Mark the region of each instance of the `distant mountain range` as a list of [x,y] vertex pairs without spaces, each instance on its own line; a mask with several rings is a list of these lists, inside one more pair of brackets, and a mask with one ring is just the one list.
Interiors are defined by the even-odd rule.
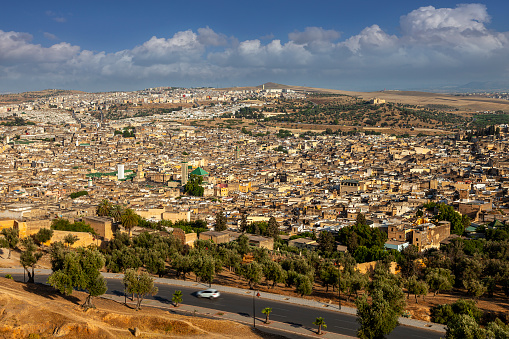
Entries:
[[463,85],[455,86],[445,86],[436,88],[420,89],[427,91],[441,93],[461,93],[484,92],[509,92],[509,82],[505,81],[474,81]]

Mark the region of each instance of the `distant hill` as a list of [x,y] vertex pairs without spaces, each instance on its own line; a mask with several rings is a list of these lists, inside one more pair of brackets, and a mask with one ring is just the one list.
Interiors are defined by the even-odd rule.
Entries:
[[455,86],[446,86],[435,88],[425,89],[428,91],[442,93],[468,93],[491,92],[509,92],[509,82],[505,81],[474,81],[466,84]]
[[0,94],[0,104],[15,104],[32,101],[38,99],[46,97],[50,97],[54,96],[75,94],[86,93],[86,92],[74,90],[46,89],[48,90],[26,92],[20,93]]

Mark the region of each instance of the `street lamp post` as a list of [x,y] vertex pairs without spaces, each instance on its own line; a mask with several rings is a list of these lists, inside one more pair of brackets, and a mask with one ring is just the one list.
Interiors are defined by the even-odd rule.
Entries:
[[255,297],[256,291],[253,291],[253,327],[256,328],[255,319]]
[[255,320],[256,322],[255,315],[255,296],[258,297],[260,297],[260,293],[255,290],[253,292],[253,327],[256,328],[256,327]]
[[338,302],[339,310],[341,310],[341,299],[340,290],[341,292],[340,287],[340,265],[338,262]]

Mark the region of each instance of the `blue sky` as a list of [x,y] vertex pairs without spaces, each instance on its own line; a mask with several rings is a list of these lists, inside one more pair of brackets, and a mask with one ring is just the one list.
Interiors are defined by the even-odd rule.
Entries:
[[132,90],[158,86],[229,86],[258,85],[270,81],[279,83],[351,90],[406,89],[459,85],[473,81],[499,81],[509,79],[509,2],[501,0],[478,3],[461,3],[453,1],[377,1],[369,0],[347,1],[156,1],[67,1],[14,1],[3,4],[0,14],[0,92],[13,92],[51,88],[75,89],[89,91]]

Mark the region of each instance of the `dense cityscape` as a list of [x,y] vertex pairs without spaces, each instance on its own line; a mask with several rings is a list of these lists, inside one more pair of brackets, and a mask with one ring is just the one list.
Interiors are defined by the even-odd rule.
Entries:
[[[465,296],[453,299],[452,309],[463,307],[480,314],[488,308],[493,316],[503,320],[505,311],[493,309],[492,300],[507,300],[509,269],[503,248],[507,248],[508,197],[508,126],[503,124],[474,130],[452,128],[436,134],[390,134],[365,128],[344,129],[340,126],[316,124],[314,131],[295,123],[291,129],[281,128],[267,117],[278,116],[278,103],[301,108],[298,103],[332,96],[293,88],[260,88],[220,90],[210,89],[156,88],[133,92],[63,94],[1,106],[0,215],[4,246],[20,252],[20,261],[31,281],[35,281],[34,267],[54,267],[70,248],[90,248],[81,255],[103,257],[98,268],[106,272],[138,274],[128,269],[141,267],[154,276],[184,278],[192,274],[197,281],[269,291],[294,294],[317,300],[329,299],[349,306],[353,295],[365,290],[373,300],[356,298],[355,307],[377,303],[371,287],[381,272],[400,287],[391,314],[440,323],[452,325],[444,305],[424,300],[424,296],[453,290]],[[391,104],[374,97],[368,105],[385,110]],[[405,307],[403,292],[415,295],[416,306]],[[484,302],[463,304],[462,298],[478,298],[484,296]],[[54,274],[47,281],[64,292]],[[369,338],[361,332],[374,325],[364,324],[356,335]],[[338,285],[343,297],[327,292]],[[34,260],[22,259],[29,253],[36,256]],[[488,323],[494,332],[499,323]],[[45,243],[50,252],[36,246]],[[18,236],[21,242],[9,245]],[[93,306],[91,297],[85,305]]]

